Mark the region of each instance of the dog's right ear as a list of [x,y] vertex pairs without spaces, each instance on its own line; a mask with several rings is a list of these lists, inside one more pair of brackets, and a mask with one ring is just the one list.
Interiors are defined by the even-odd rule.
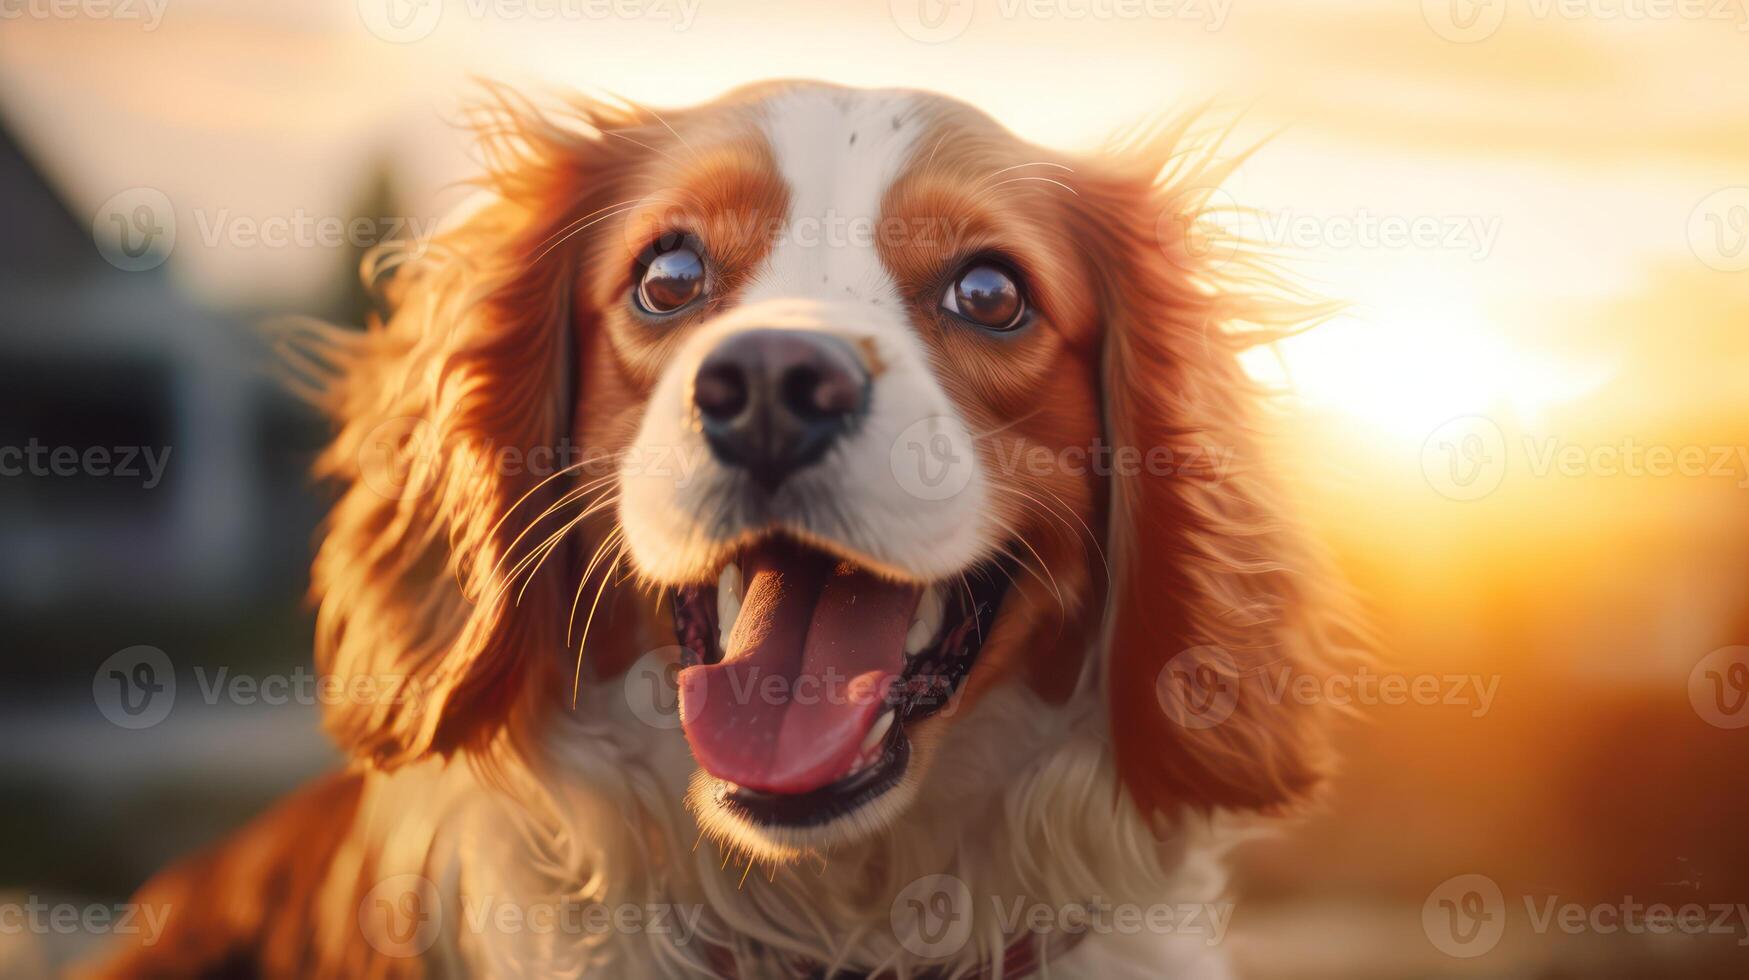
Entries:
[[1093,169],[1078,176],[1079,213],[1105,285],[1102,381],[1106,437],[1112,444],[1173,460],[1172,472],[1116,473],[1110,480],[1108,551],[1112,573],[1104,668],[1115,762],[1128,795],[1144,813],[1221,809],[1275,811],[1306,797],[1325,775],[1327,709],[1279,695],[1279,678],[1322,677],[1351,649],[1341,637],[1345,606],[1318,551],[1303,537],[1276,488],[1256,425],[1263,395],[1239,364],[1241,351],[1325,310],[1272,290],[1268,269],[1231,250],[1202,221],[1210,192],[1225,172],[1190,162],[1183,128],[1169,129],[1116,162],[1102,180]]
[[559,595],[555,575],[563,560],[521,562],[557,525],[543,524],[517,540],[568,480],[509,464],[536,447],[553,447],[568,431],[582,376],[577,351],[587,349],[598,319],[577,284],[585,238],[569,234],[582,218],[622,191],[617,178],[630,168],[630,144],[603,138],[603,130],[633,124],[634,108],[581,106],[581,127],[562,126],[502,95],[483,114],[482,141],[490,159],[490,202],[430,240],[400,243],[375,258],[376,268],[389,271],[393,314],[361,333],[326,329],[313,350],[303,344],[305,363],[322,363],[330,376],[315,395],[339,425],[339,434],[317,463],[318,475],[344,484],[312,569],[312,598],[319,603],[315,659],[324,679],[325,726],[353,756],[384,768],[478,744],[498,731],[541,666],[539,652],[556,650]]

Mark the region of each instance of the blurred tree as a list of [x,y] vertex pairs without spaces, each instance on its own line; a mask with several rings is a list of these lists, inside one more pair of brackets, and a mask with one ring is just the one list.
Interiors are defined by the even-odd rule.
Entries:
[[[363,264],[373,248],[391,236],[410,234],[411,218],[403,204],[393,166],[387,157],[378,155],[370,167],[356,204],[348,209],[347,239],[340,271],[342,278],[331,317],[333,322],[350,327],[363,327],[370,313],[387,313],[379,289],[368,287],[361,277]],[[371,233],[361,238],[354,232],[364,226],[358,219],[367,219]]]

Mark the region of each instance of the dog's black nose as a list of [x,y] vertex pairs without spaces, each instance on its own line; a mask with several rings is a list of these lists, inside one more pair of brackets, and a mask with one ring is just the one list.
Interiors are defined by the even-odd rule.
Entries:
[[837,437],[852,428],[868,408],[870,384],[867,371],[847,344],[832,336],[805,331],[764,329],[741,332],[722,342],[702,363],[694,381],[694,397],[706,439],[718,461],[746,469],[756,484],[769,493],[794,471],[819,460]]

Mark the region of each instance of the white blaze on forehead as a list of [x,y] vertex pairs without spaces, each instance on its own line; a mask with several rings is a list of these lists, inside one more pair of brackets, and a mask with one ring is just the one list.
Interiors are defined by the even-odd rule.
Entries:
[[921,99],[913,93],[884,91],[800,90],[775,96],[762,107],[761,125],[790,194],[790,210],[781,239],[744,297],[749,301],[775,296],[851,299],[897,304],[900,298],[876,248],[882,198],[910,158],[924,121],[920,118]]
[[[742,534],[780,528],[840,545],[875,565],[921,581],[945,580],[991,554],[1004,532],[988,515],[989,486],[969,437],[953,442],[967,427],[937,376],[931,351],[914,328],[879,251],[883,198],[911,161],[927,122],[928,98],[913,93],[802,89],[774,95],[759,106],[759,119],[791,206],[771,253],[730,308],[689,333],[652,392],[630,458],[651,459],[678,448],[680,457],[702,463],[679,479],[657,466],[622,469],[618,512],[634,562],[648,577],[669,582],[711,580],[720,572],[721,552]],[[738,491],[735,471],[712,457],[689,408],[697,368],[711,350],[736,333],[756,329],[803,330],[847,339],[878,364],[866,410],[857,425],[834,444],[828,462],[795,473],[771,502]]]

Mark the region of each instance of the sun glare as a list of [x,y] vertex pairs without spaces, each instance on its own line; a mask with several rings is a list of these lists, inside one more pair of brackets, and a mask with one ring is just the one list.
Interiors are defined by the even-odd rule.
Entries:
[[1454,417],[1477,414],[1508,417],[1522,429],[1540,428],[1548,408],[1580,397],[1607,381],[1610,371],[1599,365],[1574,365],[1516,342],[1468,296],[1440,290],[1423,281],[1412,286],[1400,283],[1372,298],[1356,302],[1350,311],[1316,328],[1249,357],[1245,365],[1255,378],[1283,387],[1311,406],[1338,410],[1382,435],[1415,441]]

